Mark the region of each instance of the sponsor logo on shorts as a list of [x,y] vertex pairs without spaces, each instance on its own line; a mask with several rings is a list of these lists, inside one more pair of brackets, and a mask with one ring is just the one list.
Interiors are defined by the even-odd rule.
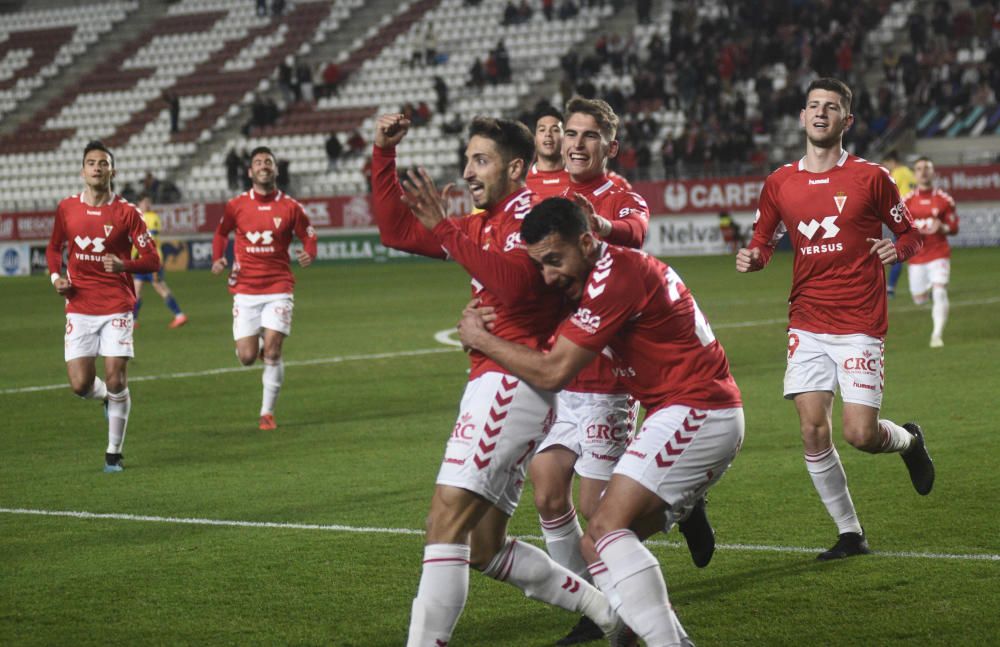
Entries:
[[591,424],[586,427],[586,437],[588,441],[601,440],[620,442],[626,439],[627,435],[627,431],[622,427],[609,424]]
[[876,374],[879,369],[879,358],[874,357],[870,350],[864,350],[861,356],[855,357],[850,357],[844,360],[843,367],[846,372],[859,372],[872,375]]
[[593,459],[600,460],[610,462],[615,462],[618,460],[617,457],[605,454],[601,454],[593,452],[590,453]]
[[113,328],[123,328],[128,329],[131,325],[131,320],[128,318],[115,318],[111,320],[111,324]]

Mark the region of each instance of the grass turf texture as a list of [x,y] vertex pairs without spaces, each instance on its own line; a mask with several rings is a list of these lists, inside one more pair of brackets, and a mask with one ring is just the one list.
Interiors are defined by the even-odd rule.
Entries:
[[[298,365],[296,361],[438,348],[432,333],[453,326],[468,294],[468,279],[456,265],[428,263],[313,267],[299,272],[294,330],[285,347],[286,379],[277,410],[278,431],[258,432],[260,369],[193,377],[139,381],[144,376],[237,367],[231,340],[231,302],[222,280],[207,273],[174,273],[167,278],[191,322],[179,330],[166,330],[171,315],[148,286],[136,342],[138,358],[129,365],[133,402],[123,475],[101,474],[106,428],[98,403],[78,400],[67,389],[0,394],[6,425],[0,440],[0,507],[228,520],[421,529],[442,452],[466,377],[466,358],[458,352]],[[937,468],[937,484],[929,498],[915,495],[899,457],[865,455],[840,439],[839,406],[835,411],[835,433],[856,505],[877,555],[817,564],[814,554],[832,545],[836,535],[803,466],[794,407],[781,399],[790,255],[782,254],[762,274],[737,276],[731,257],[679,258],[674,261],[727,350],[747,408],[747,439],[739,459],[711,494],[709,511],[721,544],[803,548],[809,551],[720,548],[708,569],[695,570],[676,533],[653,544],[681,619],[699,645],[982,645],[997,640],[1000,533],[995,393],[1000,342],[999,250],[957,250],[949,293],[953,306],[943,349],[930,350],[930,310],[911,305],[905,291],[891,303],[884,416],[923,424]],[[12,645],[165,644],[274,644],[360,646],[403,644],[422,554],[421,535],[259,527],[232,527],[4,514],[0,514],[0,643]],[[61,303],[44,276],[2,281],[4,346],[0,390],[64,383]],[[576,622],[573,615],[524,598],[517,590],[472,572],[468,604],[451,643],[475,646],[549,646]],[[539,536],[529,485],[510,526],[513,534]],[[909,553],[992,555],[990,559],[963,560],[903,555]]]

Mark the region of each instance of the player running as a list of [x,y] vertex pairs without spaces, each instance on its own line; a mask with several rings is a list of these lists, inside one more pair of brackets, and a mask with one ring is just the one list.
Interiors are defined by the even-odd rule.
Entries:
[[[182,326],[187,323],[188,319],[181,309],[164,279],[165,270],[162,266],[156,273],[143,273],[134,275],[134,285],[136,296],[136,303],[133,311],[134,327],[138,327],[138,318],[142,304],[141,291],[143,283],[151,283],[153,288],[157,292],[174,315],[169,327],[173,329]],[[161,258],[163,257],[161,244],[159,238],[161,227],[160,217],[151,207],[151,201],[148,194],[141,194],[137,205],[142,215],[143,220]],[[134,255],[138,254],[137,250]]]

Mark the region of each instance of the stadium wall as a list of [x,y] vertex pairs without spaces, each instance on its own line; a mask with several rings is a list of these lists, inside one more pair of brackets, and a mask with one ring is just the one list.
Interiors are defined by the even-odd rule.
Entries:
[[[659,256],[723,254],[728,250],[719,227],[719,212],[728,212],[744,236],[750,231],[764,177],[734,177],[635,183],[634,189],[647,200],[652,217],[644,250]],[[378,262],[413,260],[412,256],[382,247],[374,226],[369,195],[302,199],[302,205],[320,234],[319,262]],[[938,170],[938,185],[955,197],[961,221],[960,233],[950,240],[955,247],[1000,246],[1000,165],[943,167]],[[223,215],[224,203],[191,203],[155,206],[164,227],[161,234],[167,270],[208,269],[211,262],[211,236]],[[0,277],[46,272],[44,249],[54,221],[53,212],[0,213]],[[449,195],[448,210],[453,216],[467,213],[472,207],[467,192],[456,190]]]

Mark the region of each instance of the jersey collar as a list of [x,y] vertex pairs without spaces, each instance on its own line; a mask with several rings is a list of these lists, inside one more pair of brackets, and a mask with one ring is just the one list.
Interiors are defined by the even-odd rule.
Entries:
[[[842,153],[836,164],[837,167],[842,167],[846,162],[848,158],[849,154],[845,148]],[[806,171],[805,164],[805,155],[800,160],[798,166],[798,171]]]

